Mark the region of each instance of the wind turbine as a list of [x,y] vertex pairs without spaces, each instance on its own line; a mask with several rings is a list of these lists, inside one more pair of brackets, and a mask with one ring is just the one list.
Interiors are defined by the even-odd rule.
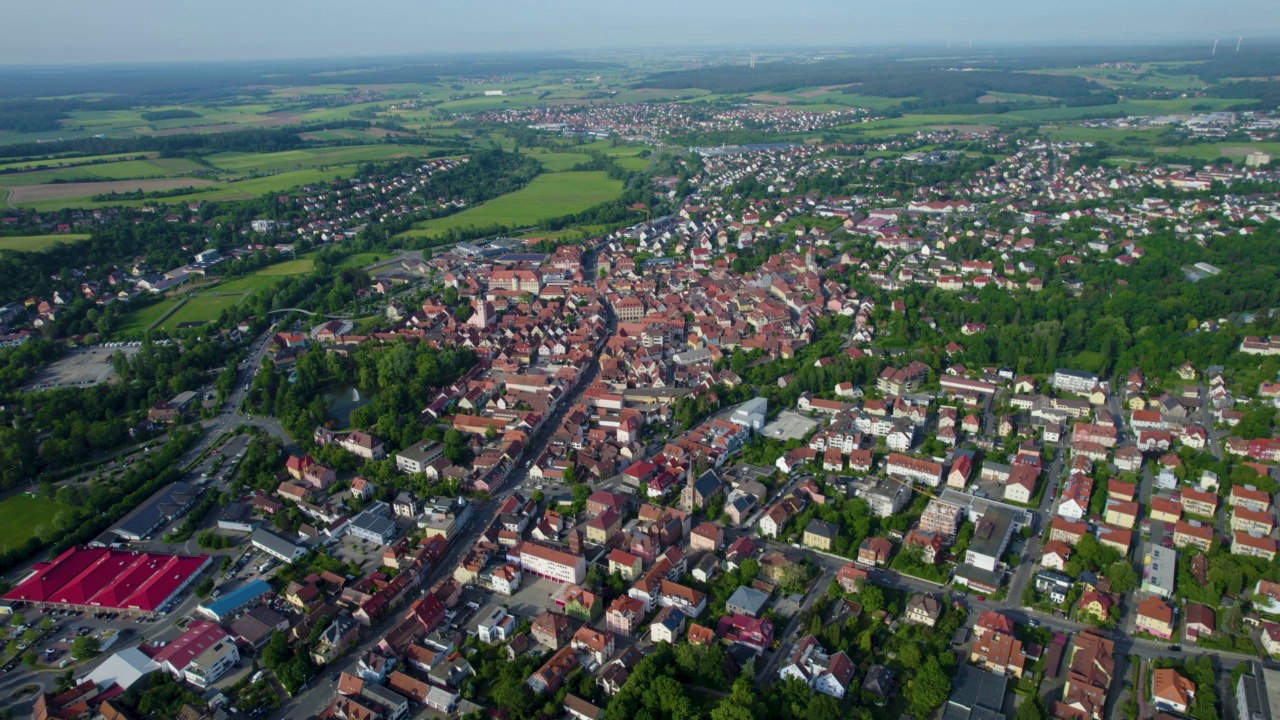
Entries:
[[1241,35],[1238,39],[1238,40],[1236,48],[1236,52],[1238,53],[1241,47],[1243,37]]
[[1216,49],[1218,45],[1218,41],[1216,38],[1211,52],[1211,55],[1216,55]]

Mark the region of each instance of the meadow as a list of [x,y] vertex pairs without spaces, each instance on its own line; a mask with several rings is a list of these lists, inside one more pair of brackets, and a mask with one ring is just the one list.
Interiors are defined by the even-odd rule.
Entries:
[[539,175],[523,189],[453,215],[417,224],[414,229],[402,234],[408,236],[435,236],[451,228],[484,227],[495,225],[511,228],[528,226],[541,220],[578,212],[619,196],[622,189],[621,181],[609,179],[605,172],[564,172]]
[[0,237],[0,250],[8,250],[26,252],[37,252],[45,250],[60,242],[70,243],[89,239],[90,234],[58,234],[54,235],[16,236]]
[[51,531],[53,518],[61,511],[68,508],[51,499],[19,494],[0,501],[0,552],[20,546],[36,534],[37,528],[42,526]]

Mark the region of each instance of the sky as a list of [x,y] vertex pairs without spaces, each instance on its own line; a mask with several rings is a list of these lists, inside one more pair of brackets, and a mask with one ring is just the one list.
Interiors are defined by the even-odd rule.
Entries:
[[886,44],[945,45],[947,39],[999,45],[1092,42],[1152,42],[1280,36],[1280,0],[967,0],[648,0],[625,2],[574,0],[224,0],[203,3],[190,0],[11,0],[0,21],[0,65],[241,60],[518,51],[574,51],[689,46],[853,48]]

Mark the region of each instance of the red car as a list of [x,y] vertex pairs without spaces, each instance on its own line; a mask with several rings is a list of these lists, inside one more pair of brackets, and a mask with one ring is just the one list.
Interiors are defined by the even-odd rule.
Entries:
[[976,596],[976,600],[980,602],[985,602],[986,600],[985,596],[984,596],[978,595],[980,596]]

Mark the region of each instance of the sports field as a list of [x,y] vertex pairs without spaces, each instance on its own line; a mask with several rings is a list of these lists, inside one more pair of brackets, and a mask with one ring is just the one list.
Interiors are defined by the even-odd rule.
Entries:
[[69,243],[89,239],[90,234],[58,234],[54,235],[20,236],[0,237],[0,250],[10,250],[28,252],[42,251],[60,242]]
[[67,508],[51,499],[21,495],[14,495],[0,502],[0,552],[19,546],[35,535],[38,526],[53,531],[52,520],[58,512]]
[[180,300],[176,298],[170,298],[127,313],[121,316],[120,322],[114,330],[113,335],[120,336],[129,336],[140,335],[146,331],[167,312],[171,310]]
[[184,323],[206,323],[217,319],[224,310],[234,307],[245,299],[246,294],[219,294],[202,293],[189,298],[185,304],[161,323],[157,329],[173,330]]
[[452,228],[501,226],[509,228],[523,227],[545,219],[578,212],[619,196],[622,190],[622,181],[609,179],[605,172],[563,172],[539,175],[523,189],[453,215],[419,224],[403,236],[433,236]]

